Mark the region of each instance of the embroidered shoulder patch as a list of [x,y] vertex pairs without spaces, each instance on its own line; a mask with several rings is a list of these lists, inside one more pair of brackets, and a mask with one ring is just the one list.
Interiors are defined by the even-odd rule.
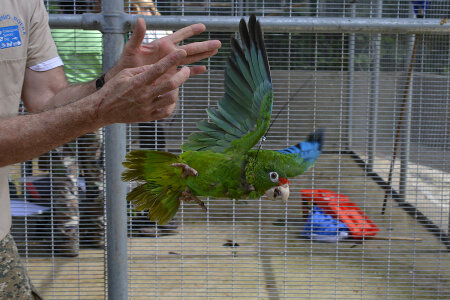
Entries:
[[13,47],[17,47],[22,45],[20,35],[18,24],[13,26],[4,27],[0,27],[0,49],[3,49]]

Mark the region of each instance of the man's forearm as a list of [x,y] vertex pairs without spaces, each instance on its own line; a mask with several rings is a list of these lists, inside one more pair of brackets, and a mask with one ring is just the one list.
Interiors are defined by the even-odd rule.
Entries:
[[100,123],[96,116],[96,110],[98,106],[99,99],[95,97],[86,97],[86,98],[73,103],[39,113],[2,119],[0,119],[0,166],[4,166],[34,158],[52,149],[70,141],[79,136],[97,129],[105,125]]
[[70,85],[67,86],[54,95],[51,99],[48,100],[46,104],[41,110],[42,111],[48,110],[54,108],[63,106],[74,102],[90,95],[96,91],[95,80],[88,82]]

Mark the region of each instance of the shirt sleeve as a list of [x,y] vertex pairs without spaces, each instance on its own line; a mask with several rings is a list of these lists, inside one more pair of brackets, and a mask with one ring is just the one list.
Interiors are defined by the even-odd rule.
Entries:
[[53,40],[51,34],[48,22],[48,15],[42,0],[35,0],[36,6],[31,18],[29,28],[29,42],[27,52],[27,67],[35,66],[55,58],[58,57],[57,49]]
[[43,62],[36,65],[30,66],[29,68],[34,71],[47,71],[57,67],[60,66],[64,65],[62,60],[59,56]]

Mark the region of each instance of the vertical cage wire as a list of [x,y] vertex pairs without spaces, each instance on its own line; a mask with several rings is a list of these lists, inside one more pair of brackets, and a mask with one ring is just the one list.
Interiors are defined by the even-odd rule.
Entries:
[[[103,185],[104,164],[103,157],[103,132],[100,130],[94,133],[88,134],[57,149],[27,162],[12,166],[10,174],[10,190],[11,198],[14,203],[12,232],[21,254],[26,258],[25,262],[34,284],[39,287],[43,296],[47,298],[60,299],[69,295],[74,298],[90,298],[101,297],[105,294],[104,283],[105,268],[103,246],[104,226],[102,220],[104,213],[103,194],[104,190]],[[68,82],[72,84],[91,80],[100,75],[102,66],[102,34],[97,31],[84,31],[72,29],[53,29],[52,34],[57,46],[59,54],[63,60]],[[67,14],[75,14],[87,12],[87,1],[68,2],[44,1],[50,13]],[[21,109],[20,114],[27,114],[26,109]]]
[[[275,92],[273,112],[278,112],[287,104],[274,124],[263,147],[267,149],[282,149],[301,140],[314,129],[327,128],[325,150],[313,170],[291,181],[291,197],[287,204],[272,202],[264,198],[236,202],[226,199],[206,199],[208,213],[204,213],[194,204],[183,204],[174,221],[165,226],[159,226],[146,219],[146,213],[128,207],[129,298],[134,299],[204,299],[208,298],[293,299],[442,298],[449,298],[450,264],[445,238],[449,233],[449,89],[449,37],[445,35],[420,35],[409,95],[411,127],[402,127],[402,143],[409,146],[409,159],[403,161],[408,170],[402,191],[400,156],[396,161],[385,215],[380,214],[389,168],[411,54],[411,37],[403,34],[327,33],[298,33],[278,32],[265,35]],[[104,148],[82,138],[73,143],[73,151],[66,155],[63,147],[41,159],[40,167],[37,159],[12,167],[11,180],[17,188],[15,199],[26,200],[25,210],[29,212],[33,203],[42,206],[43,213],[14,217],[13,233],[34,283],[47,299],[102,297],[106,292],[104,249],[88,245],[104,231],[94,223],[81,223],[99,217],[97,207],[86,200],[104,193]],[[218,38],[224,43],[218,55],[206,61],[208,72],[190,79],[182,88],[177,108],[172,118],[147,124],[132,124],[127,127],[127,150],[142,148],[180,153],[180,146],[196,128],[196,122],[207,117],[204,109],[217,103],[223,95],[223,73],[230,50],[229,38],[235,32],[207,32],[187,42]],[[382,1],[382,10],[377,13],[381,0],[350,1],[327,0],[307,1],[158,1],[154,3],[161,16],[212,16],[249,15],[291,17],[301,16],[330,17],[409,18],[412,12],[411,1]],[[362,239],[336,243],[321,243],[304,237],[300,188],[326,188],[348,196],[378,225],[380,240]],[[90,64],[90,49],[95,48],[99,32],[92,32],[82,38],[75,38],[59,47],[60,54],[72,59],[74,79],[80,79],[95,73],[102,63]],[[65,182],[72,184],[78,222],[75,227],[76,256],[60,255],[65,245],[58,232],[59,214],[70,210],[60,206],[58,189]],[[57,14],[70,7],[76,13],[92,11],[92,1],[67,1],[62,5],[56,1],[45,0],[49,11]],[[446,1],[433,2],[427,8],[426,18],[447,18],[450,8]],[[371,106],[374,78],[371,73],[374,59],[378,68],[378,106]],[[373,128],[374,144],[369,144],[369,117],[374,113]],[[144,1],[125,1],[124,12],[133,13],[134,5]],[[101,130],[96,139],[103,146],[104,136]],[[152,32],[157,38],[171,32]],[[369,46],[376,36],[377,49]],[[32,191],[33,186],[39,189],[38,198]],[[364,165],[371,162],[371,171]],[[410,140],[404,138],[409,130]]]

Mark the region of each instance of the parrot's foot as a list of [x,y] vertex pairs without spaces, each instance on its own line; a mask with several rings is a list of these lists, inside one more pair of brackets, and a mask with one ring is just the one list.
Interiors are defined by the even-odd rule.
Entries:
[[188,165],[183,163],[174,163],[169,166],[177,167],[181,168],[183,171],[182,175],[181,176],[182,178],[186,178],[188,176],[192,176],[196,177],[198,176],[198,172],[194,169]]
[[204,203],[204,202],[199,199],[194,195],[193,195],[188,187],[186,187],[185,191],[183,191],[179,199],[180,201],[189,202],[193,202],[199,204],[199,205],[205,213],[207,210],[207,209]]

